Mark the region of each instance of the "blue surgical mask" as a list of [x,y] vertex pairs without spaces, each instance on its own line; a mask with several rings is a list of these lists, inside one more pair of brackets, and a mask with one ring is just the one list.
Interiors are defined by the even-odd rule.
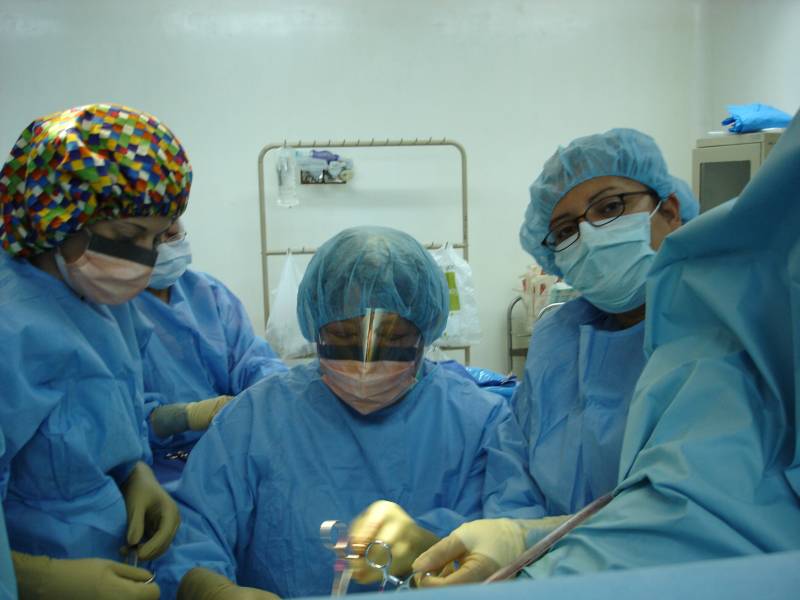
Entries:
[[650,213],[644,212],[623,215],[607,225],[596,227],[584,221],[579,224],[580,238],[575,244],[560,252],[555,253],[555,262],[564,275],[564,280],[583,295],[591,303],[607,313],[623,313],[645,304],[645,283],[656,252],[651,248],[651,218],[657,209]]
[[155,289],[165,289],[171,287],[185,272],[192,259],[188,238],[184,237],[175,241],[162,243],[158,247],[158,257],[148,286]]

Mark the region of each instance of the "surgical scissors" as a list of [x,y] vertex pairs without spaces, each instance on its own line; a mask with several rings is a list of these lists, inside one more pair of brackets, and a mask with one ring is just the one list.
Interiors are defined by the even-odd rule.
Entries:
[[345,521],[329,520],[323,522],[320,527],[320,536],[324,546],[335,553],[334,574],[331,595],[336,597],[346,595],[353,572],[349,559],[359,558],[353,552],[349,542],[348,525]]
[[[128,565],[138,568],[139,566],[139,559],[138,554],[139,546],[135,545],[128,548],[128,553],[126,557],[126,561]],[[153,571],[150,578],[143,582],[139,582],[146,585],[154,582],[156,576],[154,571]]]
[[[381,570],[382,580],[379,588],[379,592],[383,592],[389,584],[394,585],[396,591],[412,589],[416,587],[415,577],[419,572],[413,572],[405,578],[400,578],[391,574],[392,556],[391,548],[390,544],[379,540],[376,540],[367,545],[364,556],[367,563],[370,567]],[[430,575],[430,573],[425,573],[424,576]]]

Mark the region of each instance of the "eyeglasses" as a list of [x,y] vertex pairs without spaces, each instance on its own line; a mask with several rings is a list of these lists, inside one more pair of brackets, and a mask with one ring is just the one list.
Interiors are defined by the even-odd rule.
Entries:
[[187,236],[187,232],[183,231],[180,231],[176,233],[169,236],[165,233],[155,240],[154,245],[156,248],[163,244],[174,244],[183,241]]
[[657,199],[657,195],[652,190],[640,190],[632,192],[619,193],[596,200],[589,205],[580,217],[562,222],[548,232],[541,244],[555,252],[560,252],[573,245],[580,237],[580,230],[579,225],[582,220],[595,227],[601,227],[612,222],[627,212],[640,212],[629,209],[636,204],[636,198],[646,195]]
[[185,231],[181,231],[163,239],[162,239],[161,243],[174,243],[182,241],[186,238],[187,234]]

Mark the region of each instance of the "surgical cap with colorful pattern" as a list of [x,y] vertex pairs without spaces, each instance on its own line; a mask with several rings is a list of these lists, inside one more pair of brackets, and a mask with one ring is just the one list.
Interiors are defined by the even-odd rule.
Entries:
[[171,131],[154,116],[115,104],[91,104],[52,114],[33,121],[21,134],[0,172],[0,206],[2,213],[0,224],[0,246],[14,256],[32,256],[57,247],[71,234],[94,222],[120,218],[156,216],[178,217],[186,209],[192,178],[192,168],[183,147]]

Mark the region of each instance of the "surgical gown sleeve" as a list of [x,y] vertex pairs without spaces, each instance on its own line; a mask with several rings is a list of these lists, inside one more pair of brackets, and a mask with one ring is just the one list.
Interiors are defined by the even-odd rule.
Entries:
[[800,347],[800,209],[795,198],[800,185],[800,122],[796,116],[792,127],[785,132],[763,167],[737,200],[717,207],[668,237],[653,268],[648,285],[648,325],[645,344],[651,355],[637,387],[625,435],[617,497],[603,510],[527,572],[533,577],[617,568],[626,568],[800,549],[800,442],[798,434]]
[[241,301],[223,284],[207,274],[203,274],[211,283],[217,303],[220,319],[224,329],[229,351],[228,357],[231,388],[230,395],[237,395],[256,382],[277,370],[285,370],[285,367],[265,339],[254,334],[251,322]]
[[254,514],[254,499],[251,486],[248,453],[251,435],[251,411],[242,405],[233,417],[222,424],[215,420],[195,448],[188,461],[175,496],[181,510],[182,523],[170,550],[155,566],[163,598],[174,597],[184,573],[195,567],[201,567],[217,572],[236,582],[236,566],[241,552],[248,547]]
[[8,477],[3,477],[3,504],[10,543],[14,550],[57,557],[118,557],[126,526],[125,502],[119,487],[145,453],[141,355],[130,305],[105,306],[82,301],[64,283],[23,260],[0,255],[0,311],[9,317],[0,321],[0,340],[5,341],[0,369],[0,420],[6,440],[6,451],[0,459],[0,474],[8,469]]
[[[15,574],[11,558],[3,509],[0,501],[0,600],[16,600],[17,594]],[[2,456],[5,450],[5,443],[2,431],[0,429],[0,456]],[[0,481],[4,480],[8,475],[7,471],[5,472],[0,471]]]
[[[506,403],[501,401],[496,403],[485,425],[480,454],[472,465],[468,483],[460,492],[456,508],[436,508],[414,518],[419,524],[439,536],[444,537],[461,524],[475,519],[507,517],[520,518],[536,518],[544,516],[544,500],[539,490],[528,474],[525,442],[518,424]],[[482,510],[475,511],[477,497],[481,499]],[[475,393],[488,394],[476,389]]]
[[[644,444],[612,503],[530,571],[532,575],[577,573],[727,557],[761,552],[761,548],[790,549],[789,538],[800,539],[799,504],[784,501],[792,495],[780,469],[772,471],[778,448],[763,447],[766,438],[785,426],[773,400],[763,395],[759,384],[748,376],[751,366],[746,355],[732,351],[714,360],[692,360],[671,372],[655,373],[655,369],[646,370],[642,381],[652,385],[638,396],[639,403],[631,412],[631,426],[637,426]],[[672,397],[667,415],[653,424],[643,404],[660,405],[665,397]],[[665,350],[689,355],[700,340],[688,338],[682,344]]]
[[[150,443],[151,429],[149,423],[149,418],[150,414],[157,404],[164,403],[160,394],[154,394],[142,391],[142,398],[144,406],[143,417],[139,424],[142,443],[142,460],[151,466],[153,462],[153,457]],[[151,322],[140,311],[132,310],[130,312],[131,317],[132,329],[135,335],[139,349],[140,356],[145,356],[153,335],[153,327]]]

